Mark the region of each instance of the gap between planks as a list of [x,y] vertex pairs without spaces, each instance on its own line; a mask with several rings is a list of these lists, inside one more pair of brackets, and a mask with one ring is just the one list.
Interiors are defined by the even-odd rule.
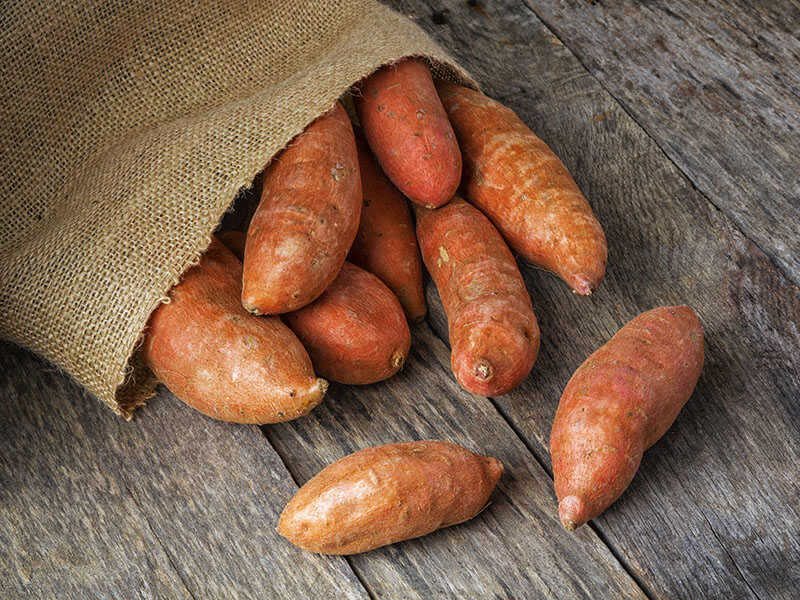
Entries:
[[652,142],[663,156],[689,184],[696,192],[729,221],[730,226],[756,247],[766,256],[771,267],[787,281],[794,284],[794,280],[786,270],[750,235],[708,195],[701,190],[689,174],[674,161],[659,142],[621,99],[598,78],[581,58],[542,16],[534,9],[529,0],[519,0],[521,5],[535,17],[550,34],[557,39],[586,72],[614,101],[620,108],[641,130]]
[[124,486],[127,493],[130,498],[139,511],[150,532],[161,548],[165,555],[169,564],[188,595],[192,600],[196,600],[196,595],[192,592],[183,576],[178,568],[168,547],[164,544],[146,513],[142,508],[139,501],[133,492],[125,479],[125,474],[123,470],[122,475],[121,482]]

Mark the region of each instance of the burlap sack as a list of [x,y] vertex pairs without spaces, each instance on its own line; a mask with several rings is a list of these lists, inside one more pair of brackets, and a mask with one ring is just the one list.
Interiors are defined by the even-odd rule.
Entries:
[[2,205],[0,209],[0,334],[46,357],[125,418],[153,392],[152,376],[129,363],[150,314],[210,242],[210,235],[239,189],[248,185],[271,157],[358,80],[381,65],[408,55],[425,55],[442,75],[469,80],[448,55],[410,21],[371,0],[162,1],[142,3],[125,1],[53,0],[46,2],[5,3],[0,21],[0,82],[3,88],[0,115]]

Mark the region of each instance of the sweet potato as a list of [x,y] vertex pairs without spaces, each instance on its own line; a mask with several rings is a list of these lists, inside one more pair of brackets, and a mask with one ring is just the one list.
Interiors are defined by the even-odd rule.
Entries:
[[409,59],[382,68],[364,80],[360,86],[360,93],[355,96],[354,103],[367,140],[383,170],[400,191],[413,201],[427,207],[438,207],[449,201],[457,190],[461,176],[461,155],[452,129],[435,89],[430,72],[422,59]]
[[349,256],[350,261],[379,277],[396,294],[410,322],[419,322],[425,317],[426,303],[423,288],[421,261],[410,210],[406,200],[384,175],[358,131],[356,136],[363,195],[363,204],[358,232]]
[[328,466],[303,486],[286,506],[280,518],[277,531],[296,545],[309,551],[327,554],[354,554],[427,534],[437,529],[464,522],[476,516],[486,505],[504,470],[498,459],[483,457],[454,444],[437,441],[419,441],[373,447],[356,452]]
[[[401,369],[407,357],[410,344],[410,332],[397,298],[376,276],[346,261],[338,276],[319,298],[305,307],[282,316],[284,320],[300,339],[309,353],[316,372],[333,381],[355,385],[372,383],[389,378]],[[228,231],[225,239],[231,249],[239,248],[239,232]]]
[[438,289],[448,318],[452,368],[459,383],[470,392],[483,395],[497,395],[505,393],[517,385],[528,375],[538,354],[540,335],[530,298],[512,254],[495,228],[480,211],[456,197],[450,204],[435,210],[417,209],[417,234],[424,261]]
[[570,530],[599,515],[619,497],[633,479],[645,451],[667,431],[694,390],[703,365],[703,331],[697,316],[688,306],[658,307],[639,315],[617,332],[613,338],[590,356],[575,372],[563,392],[552,427],[550,442],[559,516],[563,525]]
[[170,292],[170,302],[162,305],[151,316],[143,347],[143,358],[154,374],[182,401],[210,417],[231,422],[264,424],[290,420],[305,415],[321,401],[327,388],[327,381],[315,377],[310,359],[297,337],[276,317],[256,318],[246,312],[240,304],[239,293],[242,267],[240,261],[215,238],[198,264],[190,269]]
[[391,377],[403,366],[411,343],[410,332],[401,306],[391,290],[374,275],[346,261],[337,278],[317,300],[299,310],[284,315],[284,320],[300,339],[310,354],[314,367],[319,374],[337,382],[355,385],[368,384]]
[[601,283],[605,272],[607,249],[604,233],[590,206],[564,165],[545,143],[541,140],[508,108],[478,92],[447,82],[437,82],[438,90],[457,137],[464,158],[463,189],[466,199],[482,210],[496,226],[513,249],[536,266],[556,273],[579,294],[589,294]]
[[264,172],[262,196],[248,230],[245,250],[242,303],[248,311],[258,314],[278,314],[298,309],[316,299],[338,274],[357,232],[361,208],[361,187],[355,143],[349,117],[338,102],[336,107],[315,121],[270,163]]

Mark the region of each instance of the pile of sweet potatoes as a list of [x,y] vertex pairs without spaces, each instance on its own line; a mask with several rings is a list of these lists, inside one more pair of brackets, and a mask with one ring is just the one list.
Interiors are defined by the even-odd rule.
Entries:
[[[179,398],[207,416],[232,422],[265,424],[300,418],[321,402],[330,381],[362,386],[392,377],[405,365],[411,342],[410,324],[424,320],[423,263],[439,291],[448,320],[452,370],[459,384],[472,393],[491,396],[507,393],[528,377],[539,352],[540,334],[534,308],[512,251],[537,267],[557,273],[577,294],[591,294],[604,278],[607,253],[605,235],[590,206],[562,162],[510,109],[474,90],[446,81],[434,81],[424,60],[408,59],[381,69],[353,87],[353,121],[340,102],[309,126],[264,168],[261,200],[245,232],[219,232],[202,258],[170,292],[170,301],[152,313],[141,353],[152,371]],[[638,316],[584,362],[566,386],[552,427],[551,448],[559,517],[569,530],[599,515],[625,490],[638,468],[643,453],[665,433],[694,389],[703,363],[703,333],[698,319],[689,307],[661,307]],[[501,463],[448,443],[431,441],[393,444],[359,451],[328,467],[303,486],[281,515],[278,531],[299,546],[315,552],[345,554],[365,551],[468,520],[482,510],[504,471]]]

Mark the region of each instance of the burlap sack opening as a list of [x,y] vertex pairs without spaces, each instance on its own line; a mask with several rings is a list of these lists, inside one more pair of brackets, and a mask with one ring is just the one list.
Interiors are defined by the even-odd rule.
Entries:
[[0,24],[0,79],[4,87],[0,123],[3,204],[0,213],[0,335],[43,355],[125,418],[152,393],[156,383],[142,366],[130,361],[149,316],[188,267],[195,264],[237,191],[248,184],[276,153],[353,84],[382,65],[410,55],[426,56],[439,75],[473,84],[466,73],[412,22],[371,0],[180,2],[129,3],[118,0],[111,2],[18,3],[5,7]]

